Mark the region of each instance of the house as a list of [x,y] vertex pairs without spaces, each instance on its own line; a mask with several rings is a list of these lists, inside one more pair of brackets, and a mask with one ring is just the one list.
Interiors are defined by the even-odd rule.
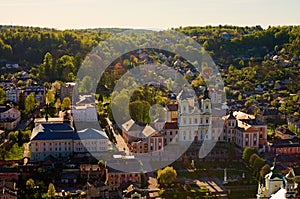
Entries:
[[257,84],[255,87],[255,91],[259,93],[262,93],[266,88],[266,86],[262,84]]
[[48,157],[60,158],[64,158],[68,157],[72,154],[77,153],[87,154],[88,153],[100,153],[108,150],[108,138],[105,133],[99,130],[94,129],[90,128],[75,132],[73,128],[69,124],[63,123],[59,123],[57,124],[40,124],[33,129],[31,139],[31,159],[34,161],[40,161],[44,160]]
[[273,142],[269,144],[270,146],[270,152],[274,153],[275,154],[287,154],[296,155],[300,154],[300,139],[297,137],[295,137],[291,139],[277,139],[273,141]]
[[123,196],[122,194],[123,199],[132,199],[134,198],[145,199],[149,198],[147,196],[148,194],[146,190],[138,188],[131,184],[132,185],[128,186],[124,191],[123,189]]
[[298,116],[299,117],[295,116],[290,116],[292,117],[288,117],[288,124],[289,126],[293,126],[294,127],[296,132],[298,132],[298,129],[300,129],[300,117]]
[[64,123],[60,124],[40,124],[33,129],[31,139],[31,160],[36,161],[41,161],[45,159],[50,156],[52,156],[55,158],[65,158],[71,155],[74,151],[74,140],[76,135],[73,128],[67,124]]
[[17,183],[13,182],[0,181],[0,199],[17,199],[17,191],[16,184]]
[[23,92],[25,97],[26,97],[32,93],[34,94],[35,99],[41,103],[42,105],[45,101],[46,88],[43,86],[26,86],[28,87],[21,88],[19,91],[19,93]]
[[[179,130],[177,122],[165,122],[162,132],[164,136],[164,144],[167,145],[173,142],[176,143],[178,142],[178,130]],[[174,139],[175,137],[175,141]]]
[[71,108],[71,112],[73,116],[74,122],[94,122],[98,121],[97,111],[95,106],[91,104],[87,104],[83,105],[79,105],[73,106]]
[[108,147],[109,141],[108,137],[105,132],[92,128],[88,128],[77,132],[77,135],[79,139],[76,138],[74,142],[74,152],[87,152],[94,153],[108,151]]
[[19,97],[19,89],[13,86],[10,87],[5,90],[6,94],[6,100],[10,102],[18,103]]
[[7,106],[0,106],[0,128],[7,130],[11,130],[15,129],[18,123],[20,122],[21,118],[21,114],[19,110],[13,107]]
[[108,178],[107,183],[109,191],[115,191],[119,189],[121,187],[128,187],[130,184],[135,183],[140,183],[141,181],[141,174],[138,170],[135,172],[130,172],[120,171],[112,168],[108,168]]
[[268,108],[263,108],[263,110],[261,114],[260,115],[260,119],[264,121],[266,123],[273,123],[280,120],[281,118],[281,114],[279,110],[277,108],[273,107],[266,107]]
[[176,103],[172,103],[174,104],[168,104],[166,105],[167,117],[167,121],[170,122],[176,122],[178,117],[178,104]]
[[277,128],[275,132],[275,136],[279,137],[281,139],[292,139],[298,136],[293,132],[288,129],[289,128],[283,127],[279,127],[281,128]]
[[67,97],[74,101],[77,101],[78,99],[78,84],[74,82],[68,82],[61,85],[60,96],[61,101],[63,101],[63,99]]
[[15,62],[7,62],[5,65],[6,69],[18,69],[19,68],[19,64]]
[[267,125],[265,125],[262,121],[258,120],[255,116],[244,113],[245,112],[236,111],[232,112],[231,110],[230,114],[224,117],[223,118],[225,122],[224,125],[224,133],[227,140],[227,142],[233,142],[239,146],[243,148],[249,147],[253,147],[257,149],[261,149],[265,150],[267,146]]
[[130,119],[129,121],[125,122],[122,126],[122,136],[125,142],[130,146],[130,150],[135,153],[149,153],[147,152],[162,150],[164,145],[164,139],[161,133],[157,132],[153,127],[147,124],[147,125],[136,122],[134,120]]

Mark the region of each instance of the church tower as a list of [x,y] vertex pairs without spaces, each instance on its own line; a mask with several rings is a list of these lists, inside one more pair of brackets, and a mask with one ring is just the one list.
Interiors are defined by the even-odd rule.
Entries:
[[204,93],[204,97],[201,101],[200,107],[194,90],[186,87],[185,86],[178,96],[178,117],[179,137],[179,141],[183,141],[192,142],[196,140],[199,141],[208,140],[212,140],[212,111],[210,97],[209,99],[207,88]]
[[290,199],[296,199],[295,186],[295,174],[293,170],[294,169],[290,169],[289,173],[286,175],[284,179],[286,192],[285,194],[285,198]]

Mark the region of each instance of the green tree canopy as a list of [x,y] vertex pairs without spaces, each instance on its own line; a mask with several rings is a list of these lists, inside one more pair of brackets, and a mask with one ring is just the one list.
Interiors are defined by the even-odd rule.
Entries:
[[25,102],[25,110],[26,114],[28,114],[35,110],[36,106],[36,101],[33,93],[31,93],[26,97]]
[[261,158],[255,153],[251,155],[249,161],[250,166],[253,168],[254,168],[254,166],[256,159]]
[[61,108],[63,111],[68,110],[69,110],[71,105],[71,101],[69,97],[65,97],[63,100],[62,105],[61,103]]
[[164,185],[172,183],[176,178],[177,177],[177,173],[175,169],[172,167],[170,167],[168,166],[161,170],[160,168],[157,172],[157,178],[160,184],[160,185]]
[[243,152],[242,157],[245,162],[249,162],[249,160],[252,154],[257,153],[257,150],[254,148],[248,147],[246,148],[245,148]]

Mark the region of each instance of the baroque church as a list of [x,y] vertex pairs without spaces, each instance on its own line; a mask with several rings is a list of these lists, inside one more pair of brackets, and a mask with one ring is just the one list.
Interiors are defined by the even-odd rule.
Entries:
[[207,88],[204,92],[204,95],[201,101],[200,106],[198,106],[198,101],[195,96],[195,94],[192,90],[185,87],[178,96],[178,119],[179,137],[179,141],[184,142],[189,142],[198,141],[209,140],[213,139],[212,132],[212,112],[211,101],[209,97]]
[[295,181],[295,174],[292,168],[284,177],[280,174],[276,164],[275,160],[274,163],[271,169],[270,173],[266,174],[264,181],[266,183],[262,184],[259,184],[258,189],[257,195],[257,199],[296,199],[296,194],[295,189],[296,191],[297,184]]

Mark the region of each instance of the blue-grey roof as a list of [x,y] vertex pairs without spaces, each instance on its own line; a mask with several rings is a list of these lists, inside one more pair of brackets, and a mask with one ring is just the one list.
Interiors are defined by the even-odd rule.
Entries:
[[92,128],[88,128],[80,131],[78,131],[77,136],[77,140],[78,138],[81,139],[108,139],[108,137],[105,132]]
[[91,128],[83,129],[85,130],[78,131],[78,133],[74,132],[74,129],[68,124],[63,123],[61,124],[41,124],[35,128],[39,130],[38,131],[37,134],[30,140],[68,140],[72,139],[72,140],[93,139],[108,139],[108,138],[105,132]]
[[45,130],[56,131],[74,131],[73,126],[72,128],[69,124],[65,123],[60,123],[56,124],[41,124],[42,126]]
[[57,132],[59,131],[52,132],[48,130],[41,132],[39,132],[34,138],[33,136],[32,140],[65,140],[74,139],[76,136],[77,135],[73,132]]
[[73,138],[77,135],[74,133],[74,129],[68,124],[64,123],[60,124],[41,124],[35,128],[38,132],[37,133],[31,140],[60,140],[75,139]]

